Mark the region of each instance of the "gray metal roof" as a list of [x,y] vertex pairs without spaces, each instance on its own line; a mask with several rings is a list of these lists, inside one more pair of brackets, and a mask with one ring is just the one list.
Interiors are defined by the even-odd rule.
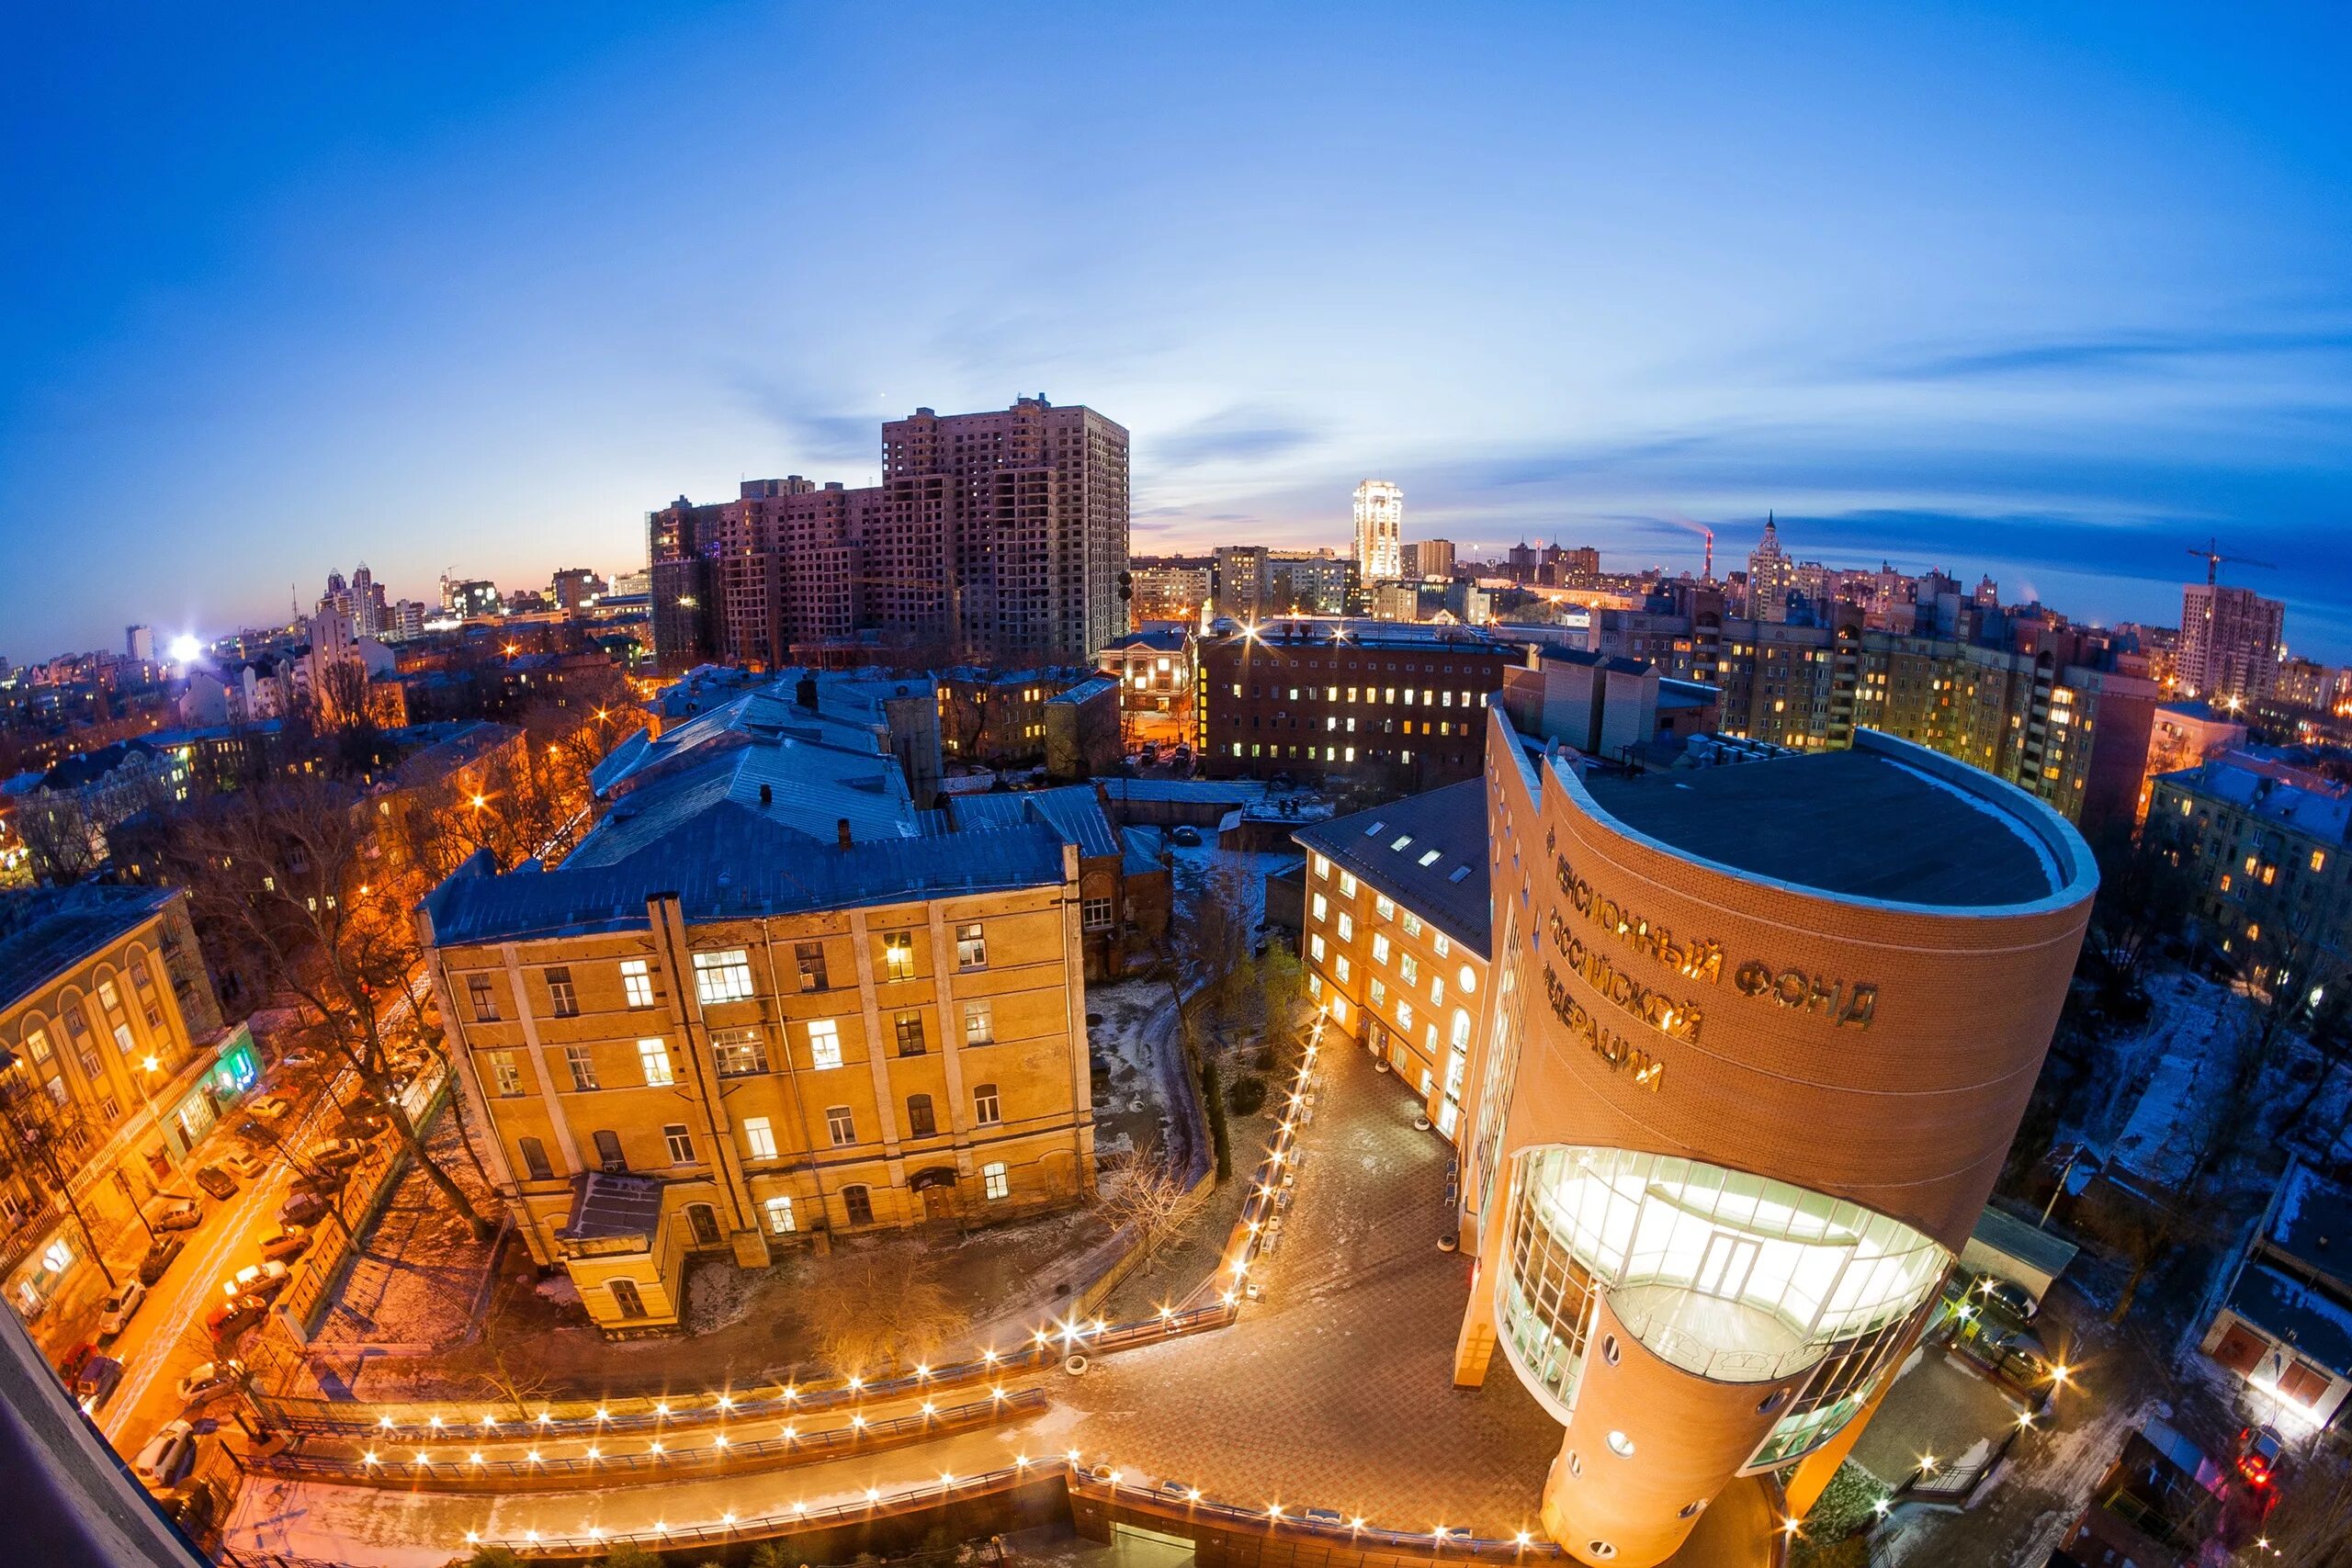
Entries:
[[863,840],[843,847],[830,838],[820,840],[735,800],[722,800],[689,816],[662,836],[615,863],[582,865],[576,856],[552,870],[524,869],[496,876],[473,862],[443,883],[424,901],[439,942],[447,945],[642,928],[650,896],[676,893],[687,920],[704,922],[1061,884],[1063,834],[1042,820],[931,836]]
[[1324,855],[1484,958],[1489,954],[1490,903],[1487,829],[1484,779],[1472,779],[1295,831],[1293,840]]
[[1874,751],[1841,750],[1770,759],[1731,767],[1657,772],[1628,779],[1591,776],[1585,784],[1601,809],[1629,828],[1682,852],[1743,872],[1834,895],[1934,906],[1977,908],[2029,903],[2051,897],[2064,886],[2058,868],[2032,829],[1993,793],[1972,793]]
[[168,907],[177,894],[171,890],[91,886],[33,890],[0,897],[0,1007],[11,1006],[44,986],[94,951],[119,938]]
[[1270,791],[1265,784],[1252,780],[1193,780],[1116,778],[1099,781],[1107,798],[1114,803],[1124,801],[1215,804],[1235,807],[1250,805],[1263,798]]
[[594,1170],[577,1179],[573,1206],[566,1224],[557,1231],[560,1237],[571,1240],[606,1240],[651,1236],[661,1215],[662,1182],[652,1178]]
[[2233,1313],[2294,1347],[2298,1353],[2340,1376],[2352,1376],[2352,1307],[2320,1285],[2297,1280],[2278,1269],[2258,1261],[2248,1263],[2232,1292],[2227,1304]]
[[952,796],[945,811],[957,827],[1019,825],[1034,810],[1078,848],[1082,857],[1092,858],[1120,854],[1121,847],[1093,786],[1079,784],[1035,791],[989,793]]
[[1117,682],[1110,677],[1099,677],[1080,682],[1047,699],[1047,705],[1081,704],[1116,690]]
[[2290,1255],[2314,1269],[2352,1285],[2352,1192],[2297,1160],[2283,1179],[2268,1237],[2271,1247]]

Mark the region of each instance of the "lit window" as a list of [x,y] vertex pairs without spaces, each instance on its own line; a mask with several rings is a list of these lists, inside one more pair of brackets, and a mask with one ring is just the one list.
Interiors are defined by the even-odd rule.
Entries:
[[523,1094],[524,1089],[521,1074],[514,1055],[510,1050],[489,1053],[497,1093],[503,1097],[514,1097]]
[[992,1162],[985,1165],[982,1169],[984,1192],[987,1199],[993,1201],[1008,1198],[1010,1192],[1008,1168],[1004,1162]]
[[750,998],[753,994],[752,978],[746,950],[730,950],[715,953],[698,953],[693,955],[698,995],[706,1005]]
[[1396,1006],[1396,1015],[1399,1027],[1407,1031],[1411,1030],[1413,1020],[1413,1010],[1409,1001],[1400,998]]
[[1432,945],[1435,954],[1441,958],[1450,954],[1451,947],[1450,939],[1441,931],[1432,934]]
[[1348,983],[1348,955],[1344,953],[1331,962],[1331,977],[1344,986]]
[[1396,908],[1394,901],[1385,895],[1376,895],[1375,899],[1375,912],[1380,919],[1393,919]]
[[1465,996],[1475,993],[1476,986],[1476,976],[1471,966],[1464,964],[1458,969],[1457,979],[1458,989]]
[[1325,896],[1319,893],[1312,896],[1310,919],[1317,922],[1325,920],[1328,915],[1328,901]]
[[718,1076],[723,1078],[753,1076],[769,1072],[770,1066],[763,1036],[756,1027],[712,1031],[712,1041]]
[[620,970],[628,1006],[633,1009],[649,1008],[654,1006],[654,995],[647,960],[628,960],[620,962]]
[[812,1069],[822,1070],[837,1068],[842,1065],[842,1056],[837,1024],[833,1020],[814,1020],[807,1025]]
[[657,1039],[641,1039],[638,1044],[645,1084],[650,1087],[662,1087],[670,1085],[674,1081],[673,1066],[664,1040]]
[[992,1004],[987,1000],[965,1002],[964,1012],[966,1043],[967,1046],[986,1045],[993,1042],[993,1025]]
[[1318,933],[1310,937],[1309,945],[1311,957],[1318,962],[1324,958],[1326,950],[1325,939]]
[[1339,891],[1341,896],[1347,897],[1353,897],[1358,890],[1357,879],[1351,874],[1343,871],[1339,877]]
[[771,1234],[779,1235],[790,1234],[797,1230],[792,1200],[789,1196],[776,1196],[764,1201],[763,1206]]
[[1339,917],[1335,932],[1340,942],[1347,942],[1352,939],[1353,932],[1352,917],[1349,914],[1343,911]]
[[1371,955],[1375,963],[1386,963],[1390,955],[1391,946],[1389,940],[1385,933],[1375,933],[1371,943]]
[[910,931],[885,933],[886,976],[890,980],[911,979],[915,972],[913,936]]
[[1399,955],[1396,967],[1400,981],[1408,986],[1418,985],[1418,958],[1408,952]]
[[1421,933],[1423,923],[1417,915],[1408,912],[1403,915],[1400,924],[1405,934],[1409,938],[1418,938]]
[[748,1157],[756,1160],[769,1160],[776,1157],[777,1148],[770,1120],[764,1117],[746,1118],[742,1125]]
[[981,924],[975,922],[958,925],[956,942],[959,968],[967,970],[985,967],[987,963],[986,945]]
[[1374,976],[1370,982],[1369,994],[1371,1004],[1374,1006],[1383,1005],[1386,997],[1386,988],[1384,981]]

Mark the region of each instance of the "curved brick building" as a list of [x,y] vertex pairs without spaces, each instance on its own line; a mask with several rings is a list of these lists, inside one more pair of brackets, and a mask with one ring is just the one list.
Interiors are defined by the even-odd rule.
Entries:
[[1853,750],[1589,782],[1526,747],[1497,714],[1487,749],[1495,973],[1465,1150],[1464,1226],[1480,1259],[1457,1362],[1457,1382],[1482,1382],[1495,1350],[1567,1429],[1543,1495],[1546,1530],[1580,1561],[1632,1565],[1664,1562],[1740,1477],[1776,1476],[1797,1511],[1810,1504],[1885,1389],[1989,1193],[2035,1080],[2065,992],[2097,881],[2091,855],[2073,827],[2012,785],[1910,744],[1862,730]]

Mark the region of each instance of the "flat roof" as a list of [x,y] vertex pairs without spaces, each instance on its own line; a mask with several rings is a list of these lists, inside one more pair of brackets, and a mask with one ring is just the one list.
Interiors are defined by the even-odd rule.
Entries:
[[1602,810],[1629,828],[1686,853],[1742,872],[1837,896],[1955,908],[1985,908],[2038,902],[2064,889],[2067,879],[2037,830],[1992,792],[1979,794],[1874,750],[1809,753],[1708,768],[1652,773],[1631,778],[1591,777],[1583,783]]

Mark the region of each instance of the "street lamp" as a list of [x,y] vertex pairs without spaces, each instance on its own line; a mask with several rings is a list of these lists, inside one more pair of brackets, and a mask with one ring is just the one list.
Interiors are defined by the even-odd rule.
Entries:
[[141,1095],[151,1122],[156,1129],[167,1162],[175,1171],[183,1168],[181,1158],[174,1150],[172,1141],[164,1127],[152,1098],[152,1077],[162,1066],[159,1058],[150,1054],[141,1063],[142,1072],[139,1081]]

